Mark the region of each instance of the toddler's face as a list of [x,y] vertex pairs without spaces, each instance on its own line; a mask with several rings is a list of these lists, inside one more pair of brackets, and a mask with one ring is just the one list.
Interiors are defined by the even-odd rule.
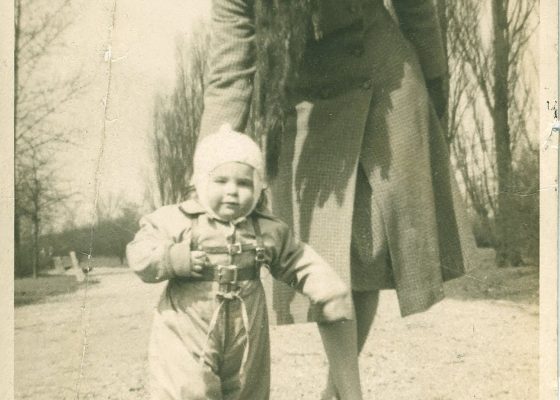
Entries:
[[233,220],[246,214],[250,211],[253,203],[254,195],[253,168],[245,164],[234,162],[229,162],[220,165],[211,172],[207,188],[208,192],[208,200],[210,208],[221,218],[228,221]]

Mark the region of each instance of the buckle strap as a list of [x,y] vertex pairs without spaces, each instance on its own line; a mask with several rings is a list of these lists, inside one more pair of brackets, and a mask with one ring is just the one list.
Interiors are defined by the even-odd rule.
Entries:
[[259,272],[260,266],[253,265],[244,267],[239,267],[235,265],[229,265],[225,266],[221,265],[206,266],[202,271],[202,276],[200,279],[204,281],[215,281],[221,284],[234,284],[241,281],[258,280],[260,276]]
[[231,255],[240,254],[244,252],[252,251],[252,250],[256,249],[256,245],[253,243],[243,243],[245,244],[237,243],[233,243],[226,246],[201,246],[200,249],[208,254],[227,254]]
[[269,266],[266,261],[266,257],[265,248],[261,231],[258,221],[257,217],[253,214],[252,221],[253,227],[257,243],[257,246],[255,250],[256,254],[255,255],[255,260],[258,268],[263,267],[269,269]]

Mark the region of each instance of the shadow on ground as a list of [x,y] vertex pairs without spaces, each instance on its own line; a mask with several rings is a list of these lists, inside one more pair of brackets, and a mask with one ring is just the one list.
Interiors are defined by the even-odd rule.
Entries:
[[498,268],[494,262],[495,252],[491,249],[479,249],[476,254],[475,269],[465,276],[448,282],[445,287],[446,297],[464,300],[483,300],[487,299],[504,300],[527,304],[539,304],[539,267],[534,265],[518,267]]
[[[85,283],[79,283],[74,275],[44,275],[37,278],[23,278],[14,280],[14,306],[16,307],[35,303],[47,300],[53,300],[51,297],[72,293],[85,285]],[[99,281],[89,278],[88,285],[96,284]]]

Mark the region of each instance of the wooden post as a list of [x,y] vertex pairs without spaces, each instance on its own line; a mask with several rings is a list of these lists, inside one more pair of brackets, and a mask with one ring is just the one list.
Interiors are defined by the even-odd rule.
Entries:
[[70,251],[69,255],[72,263],[72,267],[75,275],[78,282],[83,282],[85,279],[85,275],[80,266],[78,260],[74,251]]

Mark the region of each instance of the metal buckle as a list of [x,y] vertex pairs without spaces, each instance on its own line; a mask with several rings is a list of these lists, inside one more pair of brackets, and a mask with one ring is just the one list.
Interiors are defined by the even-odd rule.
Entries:
[[[238,280],[238,267],[235,265],[218,265],[218,283],[221,284],[236,284]],[[231,271],[233,276],[229,279],[229,274]],[[222,279],[224,276],[226,277],[224,282],[223,283]]]
[[241,254],[242,252],[242,245],[239,243],[234,243],[232,244],[228,244],[227,247],[229,256],[230,255]]
[[265,255],[265,249],[261,247],[257,247],[255,250],[256,252],[255,256],[255,260],[258,262],[264,262],[266,258]]

